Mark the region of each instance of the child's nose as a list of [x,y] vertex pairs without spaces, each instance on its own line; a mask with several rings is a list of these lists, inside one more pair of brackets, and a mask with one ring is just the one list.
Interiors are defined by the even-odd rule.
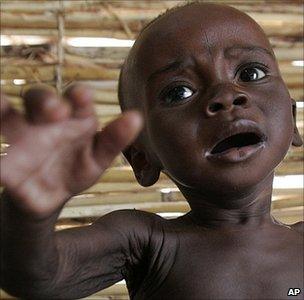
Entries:
[[249,106],[249,100],[246,94],[230,85],[224,84],[226,85],[217,86],[213,95],[209,99],[206,109],[206,113],[208,117],[214,116],[223,111],[230,111],[237,107],[248,108]]

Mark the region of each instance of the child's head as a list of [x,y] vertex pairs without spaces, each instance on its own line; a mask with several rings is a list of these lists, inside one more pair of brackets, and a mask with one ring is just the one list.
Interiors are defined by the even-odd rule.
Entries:
[[145,186],[153,184],[158,178],[160,171],[164,171],[181,187],[211,192],[222,190],[227,192],[256,185],[269,175],[284,157],[291,143],[299,146],[301,142],[292,117],[292,103],[287,89],[281,77],[277,63],[267,37],[257,23],[245,14],[231,7],[212,4],[194,3],[168,11],[149,24],[141,33],[133,46],[121,72],[119,91],[119,99],[123,110],[135,108],[142,111],[145,119],[145,129],[140,138],[126,150],[125,154],[132,166],[139,182]]

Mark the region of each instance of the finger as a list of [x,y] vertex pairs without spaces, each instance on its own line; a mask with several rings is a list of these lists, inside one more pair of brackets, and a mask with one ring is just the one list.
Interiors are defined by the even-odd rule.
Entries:
[[61,121],[69,117],[70,109],[67,104],[60,100],[55,91],[49,87],[41,85],[40,86],[36,86],[28,90],[24,95],[24,103],[26,114],[27,119],[32,123],[37,124]]
[[130,111],[123,114],[117,119],[112,122],[108,125],[101,131],[96,134],[95,138],[95,142],[93,151],[95,159],[102,169],[107,168],[115,157],[129,144],[134,140],[141,130],[143,125],[143,121],[140,113],[134,111]]
[[69,102],[72,108],[72,116],[76,118],[86,118],[93,115],[94,113],[93,100],[93,94],[92,90],[85,86],[81,84],[76,84],[78,85],[73,85],[68,88],[64,94],[64,96]]
[[4,94],[1,94],[0,102],[1,114],[0,121],[1,133],[5,138],[6,143],[10,143],[17,139],[23,133],[23,129],[27,126],[22,115],[10,106],[9,102]]

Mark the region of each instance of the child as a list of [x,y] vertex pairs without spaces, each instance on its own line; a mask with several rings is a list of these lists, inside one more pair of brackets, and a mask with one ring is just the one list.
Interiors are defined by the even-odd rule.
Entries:
[[[144,120],[144,128],[136,140],[131,143],[141,129],[141,118],[137,112],[128,112],[97,134],[90,93],[85,87],[75,86],[65,93],[70,105],[60,103],[53,92],[40,88],[30,90],[25,96],[26,118],[19,115],[6,104],[2,104],[2,119],[3,133],[11,145],[7,156],[3,156],[1,179],[6,188],[2,201],[2,287],[15,296],[31,299],[72,299],[86,297],[125,278],[131,299],[180,299],[187,300],[210,299],[288,299],[288,288],[299,288],[302,292],[293,298],[303,298],[303,241],[299,223],[294,226],[281,225],[270,214],[271,198],[274,169],[283,159],[291,144],[301,146],[301,139],[295,125],[293,103],[282,79],[271,47],[261,28],[247,15],[227,6],[193,3],[169,11],[148,25],[141,33],[130,53],[121,72],[119,95],[122,110],[140,110]],[[54,232],[54,225],[62,207],[69,198],[92,185],[122,148],[140,184],[146,186],[154,184],[162,170],[174,181],[189,203],[192,210],[181,218],[166,220],[154,214],[135,210],[120,210],[102,217],[90,226]]]

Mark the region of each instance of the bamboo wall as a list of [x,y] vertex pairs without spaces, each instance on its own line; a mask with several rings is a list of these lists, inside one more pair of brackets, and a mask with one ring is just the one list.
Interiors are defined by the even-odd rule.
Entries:
[[[9,97],[14,106],[22,110],[21,95],[31,83],[45,83],[55,86],[60,93],[71,82],[84,82],[95,88],[94,100],[97,115],[101,123],[106,123],[116,117],[120,112],[117,97],[117,81],[120,67],[130,48],[74,47],[67,44],[66,39],[70,37],[106,37],[126,39],[135,39],[141,28],[161,12],[184,1],[100,1],[81,0],[77,1],[1,1],[1,34],[12,38],[13,45],[5,46],[1,45],[1,88]],[[163,174],[158,183],[148,188],[141,188],[136,182],[131,169],[121,155],[97,184],[71,200],[63,210],[57,225],[58,229],[88,224],[98,217],[113,210],[124,208],[136,208],[158,213],[167,212],[186,212],[190,208],[172,182]],[[303,8],[302,1],[249,1],[211,1],[231,5],[249,14],[261,25],[269,37],[278,60],[281,72],[293,98],[303,105],[303,68],[292,65],[292,61],[303,60]],[[303,219],[303,192],[302,188],[290,189],[276,188],[274,192],[273,203],[273,214],[283,222],[292,223]],[[292,148],[276,171],[277,176],[303,174],[303,148]],[[116,285],[109,290],[101,292],[89,299],[127,299],[125,285]],[[303,108],[299,108],[297,119],[297,124],[303,137]],[[40,37],[40,41],[35,44],[24,44],[21,39],[28,36]],[[22,84],[14,84],[15,79],[25,80]]]

